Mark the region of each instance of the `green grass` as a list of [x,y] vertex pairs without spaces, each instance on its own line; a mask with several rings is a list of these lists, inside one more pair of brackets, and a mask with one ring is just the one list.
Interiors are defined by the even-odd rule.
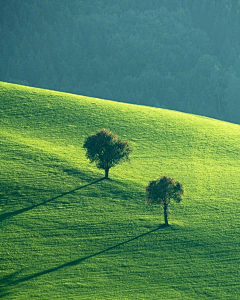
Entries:
[[[202,117],[166,110],[126,104],[9,84],[0,83],[1,101],[1,202],[0,206],[1,232],[1,286],[3,299],[192,299],[239,299],[240,289],[239,271],[240,253],[239,233],[240,219],[240,126]],[[110,180],[100,180],[105,174],[87,161],[82,145],[85,137],[102,128],[106,128],[116,133],[124,140],[128,140],[133,149],[130,163],[125,163],[110,170]],[[171,227],[161,227],[164,221],[161,207],[145,207],[145,187],[149,181],[163,175],[172,176],[183,184],[186,192],[183,203],[172,205],[169,220]]]

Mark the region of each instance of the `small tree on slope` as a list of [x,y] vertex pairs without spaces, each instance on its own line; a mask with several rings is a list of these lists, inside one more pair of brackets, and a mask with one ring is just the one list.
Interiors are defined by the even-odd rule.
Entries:
[[101,129],[100,131],[87,137],[85,140],[83,147],[86,149],[86,155],[90,162],[95,162],[98,169],[105,169],[105,178],[108,179],[109,169],[113,167],[121,162],[128,160],[129,162],[129,155],[132,150],[131,149],[128,144],[128,142],[124,142],[119,139],[116,135],[109,131],[105,129]]
[[172,200],[173,200],[178,203],[182,201],[182,197],[184,194],[184,190],[182,184],[177,181],[173,178],[167,177],[168,176],[164,176],[154,181],[150,181],[146,188],[147,205],[148,204],[158,204],[163,206],[164,214],[165,226],[169,225],[168,220],[168,207],[171,201]]

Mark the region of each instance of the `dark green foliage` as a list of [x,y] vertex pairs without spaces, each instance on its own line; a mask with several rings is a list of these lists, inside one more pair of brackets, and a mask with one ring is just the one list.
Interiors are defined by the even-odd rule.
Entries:
[[146,188],[147,205],[148,204],[153,204],[162,205],[164,210],[164,213],[165,225],[169,225],[167,215],[168,217],[168,207],[171,201],[172,200],[173,200],[178,203],[182,201],[182,197],[184,194],[184,190],[182,184],[177,181],[173,178],[168,177],[166,176],[162,176],[162,177],[156,180],[150,181]]
[[126,160],[129,160],[129,155],[132,150],[129,146],[128,142],[124,142],[119,139],[116,135],[109,131],[105,129],[101,129],[100,131],[87,137],[85,141],[83,146],[86,150],[86,155],[88,159],[89,159],[91,163],[95,162],[98,169],[105,169],[105,178],[108,178],[108,173],[110,168]]
[[107,1],[51,0],[45,1],[33,0],[17,1],[2,0],[0,14],[1,51],[0,72],[0,80],[114,100],[166,108],[199,114],[229,121],[239,123],[240,108],[238,103],[240,72],[239,64],[240,34],[240,5],[238,0],[213,0],[209,1],[189,0],[151,0],[130,0]]

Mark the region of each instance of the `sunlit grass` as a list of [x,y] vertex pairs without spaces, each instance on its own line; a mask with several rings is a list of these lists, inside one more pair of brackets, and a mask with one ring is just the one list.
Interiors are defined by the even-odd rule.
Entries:
[[[2,293],[3,299],[238,299],[240,291],[239,272],[239,256],[240,144],[240,126],[178,112],[120,103],[1,83],[1,212]],[[110,169],[110,180],[96,181],[104,176],[103,172],[87,161],[82,145],[85,137],[103,127],[116,133],[124,140],[128,140],[133,149],[131,161]],[[182,183],[186,191],[183,203],[172,205],[169,220],[170,228],[158,227],[164,222],[161,208],[145,206],[145,187],[149,181],[163,175],[172,176]]]

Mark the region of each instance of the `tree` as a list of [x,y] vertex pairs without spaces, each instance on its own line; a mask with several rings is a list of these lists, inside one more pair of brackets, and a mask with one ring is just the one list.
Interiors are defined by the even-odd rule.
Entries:
[[129,162],[129,155],[132,150],[129,146],[128,142],[124,142],[119,139],[116,135],[109,131],[105,129],[101,129],[100,131],[95,134],[90,135],[86,138],[83,146],[86,150],[86,155],[90,162],[95,162],[98,169],[105,169],[105,178],[108,179],[109,169],[113,167],[121,162],[128,160]]
[[168,177],[166,176],[162,176],[162,177],[156,180],[150,181],[146,188],[147,205],[148,204],[158,204],[163,206],[164,211],[164,215],[165,225],[167,226],[169,225],[168,220],[168,207],[171,201],[172,200],[173,200],[178,203],[182,201],[182,197],[184,194],[184,190],[182,184],[177,181],[173,178]]

